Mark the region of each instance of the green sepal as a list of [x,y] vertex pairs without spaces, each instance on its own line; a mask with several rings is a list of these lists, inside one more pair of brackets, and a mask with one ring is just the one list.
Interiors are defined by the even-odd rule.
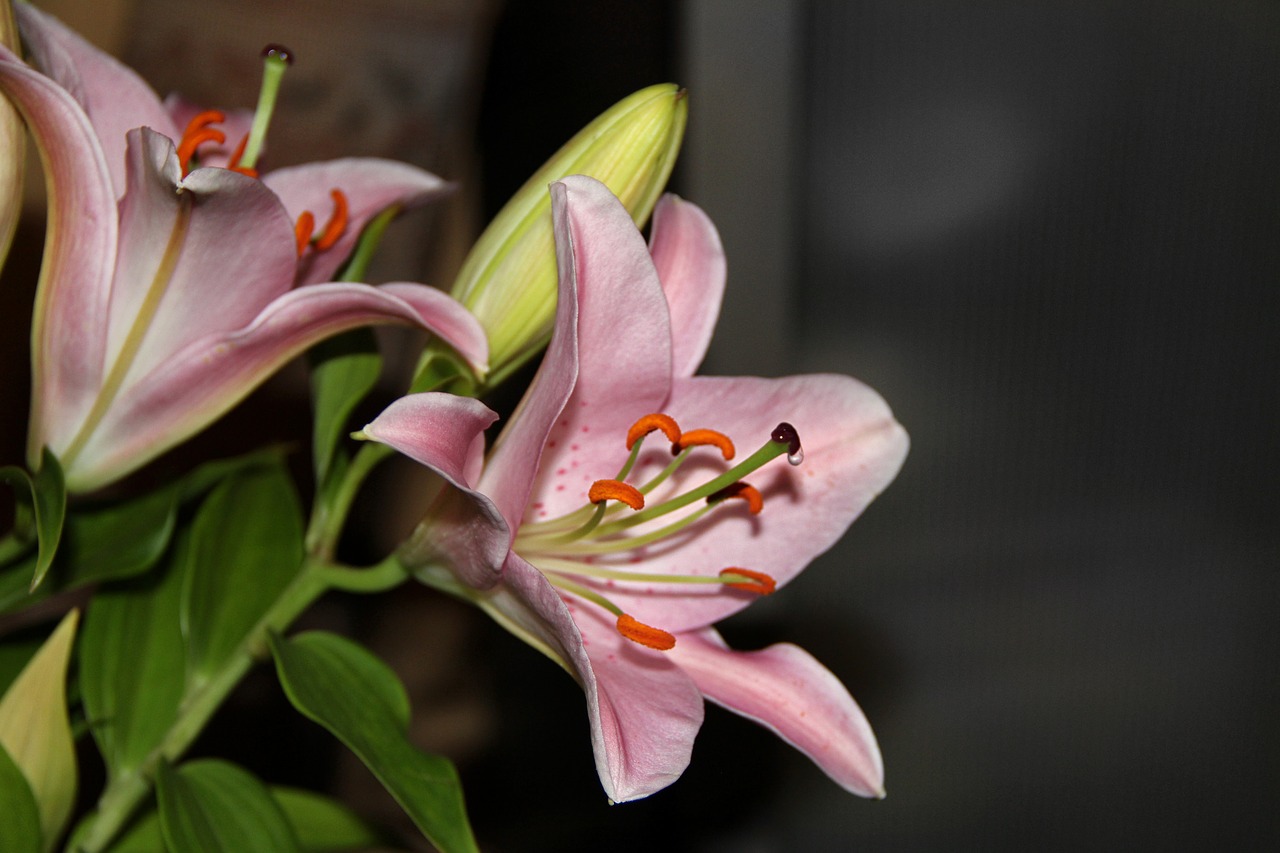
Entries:
[[40,467],[33,475],[18,466],[0,467],[0,479],[10,484],[15,490],[16,508],[12,536],[18,547],[7,545],[5,549],[15,556],[20,552],[21,543],[34,540],[39,544],[28,589],[32,592],[40,585],[52,564],[61,538],[66,509],[66,490],[62,469],[56,457],[46,448],[43,452]]
[[460,853],[478,850],[467,818],[460,781],[450,760],[418,750],[406,737],[411,708],[403,686],[392,670],[362,646],[327,632],[308,632],[286,640],[273,635],[268,638],[282,686],[296,709],[331,732],[364,762],[429,840],[445,853]]
[[284,812],[259,780],[244,769],[221,760],[206,759],[189,762],[175,769],[163,761],[159,766],[156,780],[161,830],[168,849],[185,853],[222,853],[229,850],[238,853],[299,853],[300,848]]

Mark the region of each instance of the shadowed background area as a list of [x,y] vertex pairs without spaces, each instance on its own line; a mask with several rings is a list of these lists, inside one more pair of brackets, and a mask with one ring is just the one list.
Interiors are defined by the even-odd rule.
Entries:
[[[618,98],[647,84],[672,79],[691,89],[689,137],[673,186],[718,222],[730,261],[728,299],[705,372],[777,374],[811,371],[849,372],[881,391],[913,437],[907,467],[841,543],[784,591],[723,624],[727,639],[743,649],[785,640],[803,644],[845,681],[868,713],[885,753],[888,799],[869,803],[842,793],[799,755],[756,726],[711,708],[685,778],[647,801],[608,808],[594,775],[580,690],[552,665],[476,613],[421,590],[375,602],[327,599],[311,623],[344,626],[372,642],[412,687],[419,741],[458,760],[481,847],[493,851],[638,851],[1263,849],[1280,840],[1271,804],[1280,790],[1277,732],[1277,374],[1280,9],[1263,0],[1047,0],[1033,4],[928,0],[453,3],[165,3],[136,0],[97,31],[160,88],[224,104],[218,70],[236,66],[234,103],[251,104],[258,70],[227,57],[319,32],[318,66],[299,45],[298,102],[276,122],[276,165],[340,153],[397,155],[465,182],[451,205],[401,224],[401,243],[384,262],[396,275],[447,284],[471,233],[563,140]],[[201,744],[291,783],[329,781],[374,814],[395,818],[366,776],[309,723],[298,723],[266,671],[248,683]],[[5,348],[5,389],[25,384],[21,331]],[[248,404],[305,406],[301,390],[283,380]],[[5,282],[5,329],[24,328],[23,297]],[[5,463],[20,453],[23,411],[5,420]],[[252,420],[240,413],[219,429],[230,446]],[[91,16],[91,3],[42,4]],[[302,740],[280,744],[286,726]]]

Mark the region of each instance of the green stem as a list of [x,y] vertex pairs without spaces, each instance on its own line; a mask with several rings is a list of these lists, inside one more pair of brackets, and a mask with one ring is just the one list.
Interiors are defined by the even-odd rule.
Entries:
[[325,560],[330,559],[334,553],[346,519],[354,500],[365,480],[375,467],[394,452],[389,446],[372,442],[365,442],[356,453],[347,469],[341,482],[327,501],[317,501],[305,540],[308,553]]

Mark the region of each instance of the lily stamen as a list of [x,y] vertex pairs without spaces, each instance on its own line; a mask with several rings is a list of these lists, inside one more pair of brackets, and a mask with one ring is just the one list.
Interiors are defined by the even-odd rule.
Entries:
[[747,503],[749,511],[752,515],[758,515],[763,509],[763,499],[759,491],[749,484],[739,481],[707,497],[707,503],[712,504],[732,498],[744,499]]
[[324,251],[336,244],[346,230],[348,221],[348,203],[345,194],[337,188],[331,190],[330,194],[334,204],[334,210],[321,233],[315,240],[315,251]]
[[661,430],[670,442],[674,444],[680,440],[681,431],[676,421],[668,415],[660,413],[654,413],[643,416],[632,425],[628,432],[626,443],[627,450],[631,450],[636,442],[640,440],[653,431]]
[[713,446],[720,450],[726,462],[732,459],[736,452],[733,442],[729,437],[717,431],[709,429],[695,429],[681,434],[678,440],[673,443],[673,455],[694,446]]
[[219,110],[206,110],[199,113],[189,121],[176,148],[176,153],[184,176],[190,172],[190,164],[199,146],[209,142],[220,144],[224,143],[226,138],[223,132],[210,126],[225,121],[225,114]]
[[585,563],[547,557],[538,557],[536,567],[545,575],[556,575],[552,584],[558,583],[558,578],[567,575],[580,577],[642,584],[711,585],[731,587],[769,595],[776,587],[776,580],[764,573],[734,567],[724,569],[715,575],[674,574],[654,572],[639,572],[630,570],[610,568],[593,563]]
[[309,244],[314,230],[315,222],[313,214],[309,211],[304,211],[299,216],[295,225],[295,235],[297,246],[297,254],[301,257]]
[[627,614],[616,605],[603,596],[586,587],[572,582],[561,576],[547,578],[554,586],[601,607],[617,617],[617,630],[623,637],[646,647],[661,651],[667,651],[675,646],[675,636],[667,632],[640,622]]
[[[601,525],[597,532],[601,537],[622,531],[687,506],[726,489],[780,455],[787,454],[789,463],[795,455],[804,458],[799,448],[799,439],[794,427],[784,423],[774,430],[770,440],[748,458],[724,473],[693,489],[658,504],[647,506],[642,510],[623,518]],[[800,464],[798,459],[791,464]]]
[[726,586],[762,595],[772,594],[776,589],[777,584],[774,578],[767,574],[737,567],[723,569],[718,575]]
[[634,510],[643,509],[645,503],[643,494],[633,486],[618,480],[597,480],[589,489],[588,498],[591,503],[598,504],[610,500],[618,501],[626,504]]
[[674,648],[677,639],[670,633],[639,622],[629,615],[624,613],[617,617],[616,627],[619,633],[625,638],[646,647],[661,651],[666,651]]

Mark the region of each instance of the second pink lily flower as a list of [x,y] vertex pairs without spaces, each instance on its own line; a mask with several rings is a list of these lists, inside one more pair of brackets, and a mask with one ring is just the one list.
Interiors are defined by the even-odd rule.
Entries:
[[485,459],[482,432],[497,417],[479,402],[440,394],[413,395],[395,402],[363,431],[432,468],[450,484],[400,555],[424,580],[468,598],[569,671],[585,689],[598,774],[611,801],[636,800],[667,786],[685,770],[703,715],[704,697],[763,724],[809,756],[842,787],[868,797],[883,793],[879,748],[864,715],[837,678],[801,648],[784,643],[751,653],[731,650],[711,625],[788,582],[836,540],[900,469],[908,439],[878,394],[847,376],[813,375],[776,379],[693,376],[709,342],[723,291],[725,263],[714,227],[698,208],[669,196],[655,210],[651,250],[608,188],[590,178],[572,177],[551,187],[559,269],[559,301],[551,344],[527,395]]
[[[33,323],[33,399],[28,454],[33,465],[46,445],[59,458],[72,491],[92,490],[120,478],[195,433],[226,411],[287,361],[325,337],[365,324],[396,323],[421,326],[452,344],[479,371],[484,371],[488,345],[475,318],[442,291],[415,284],[368,285],[330,282],[368,221],[387,208],[420,204],[448,189],[439,178],[407,164],[366,158],[317,163],[278,170],[261,179],[224,168],[193,168],[174,149],[183,134],[177,120],[189,107],[164,104],[135,73],[47,16],[21,3],[17,9],[22,32],[43,74],[0,47],[0,90],[21,109],[40,149],[49,184],[49,227]],[[324,241],[312,241],[310,227],[294,225],[309,210],[322,222],[332,209],[335,226]],[[334,188],[344,196],[345,216],[340,215]],[[215,153],[205,161],[225,164],[227,157]]]

